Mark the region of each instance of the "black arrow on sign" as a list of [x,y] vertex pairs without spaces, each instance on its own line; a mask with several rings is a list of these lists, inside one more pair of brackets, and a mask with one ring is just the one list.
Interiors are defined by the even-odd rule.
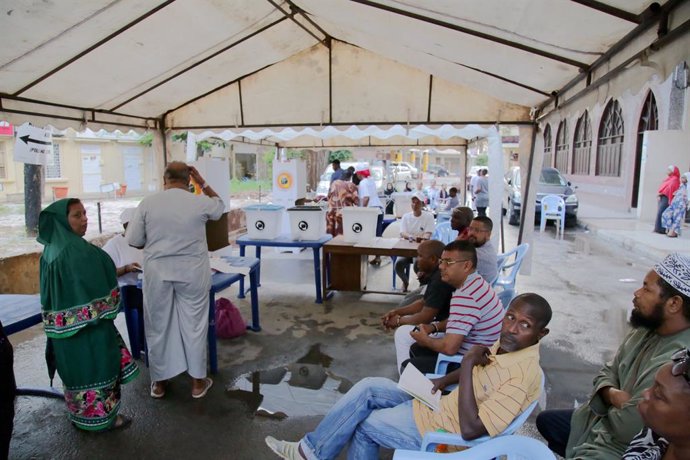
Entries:
[[24,136],[20,136],[20,138],[23,142],[27,144],[31,142],[32,143],[44,145],[50,145],[53,143],[49,141],[43,141],[31,138],[30,139],[30,135],[26,135]]

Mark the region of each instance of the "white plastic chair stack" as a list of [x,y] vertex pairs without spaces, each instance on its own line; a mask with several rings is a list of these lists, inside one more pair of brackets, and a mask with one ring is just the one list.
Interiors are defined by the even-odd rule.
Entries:
[[563,198],[557,195],[545,195],[541,201],[541,211],[540,232],[544,232],[547,220],[554,220],[555,222],[557,232],[557,236],[563,237],[563,235],[565,224],[565,217],[566,207]]

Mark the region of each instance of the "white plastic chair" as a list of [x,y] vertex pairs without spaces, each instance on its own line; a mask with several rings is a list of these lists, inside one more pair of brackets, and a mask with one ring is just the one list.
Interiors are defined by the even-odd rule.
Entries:
[[556,225],[557,232],[557,236],[563,237],[563,231],[564,233],[566,207],[563,198],[557,195],[546,195],[541,200],[541,211],[540,232],[544,232],[547,220],[554,220]]
[[486,460],[498,457],[505,458],[508,460],[555,460],[556,458],[546,445],[536,439],[515,435],[497,437],[472,448],[459,452],[445,454],[430,452],[425,452],[397,449],[394,454],[393,460],[424,460],[428,459],[441,460],[445,459],[450,460]]
[[[433,451],[438,444],[471,447],[479,446],[490,441],[504,437],[509,437],[525,423],[538,404],[541,394],[543,394],[545,385],[545,376],[542,370],[540,395],[521,413],[515,417],[511,423],[506,427],[504,431],[492,438],[487,435],[482,436],[473,440],[464,440],[460,434],[441,432],[427,432],[423,437],[420,451],[408,451],[396,450],[394,458],[398,460],[409,459],[433,458],[437,459],[454,458],[445,454],[432,454],[435,455],[444,455],[443,457],[433,456],[425,456],[430,450]],[[528,456],[527,458],[555,458],[553,457],[532,457]],[[544,447],[547,452],[551,453],[545,445]],[[462,458],[475,458],[473,457],[459,457]],[[400,451],[402,456],[397,456]],[[506,452],[502,455],[509,455]]]
[[[511,250],[498,256],[502,261],[496,280],[492,284],[493,288],[501,287],[505,290],[510,290],[515,291],[515,286],[516,278],[524,258],[529,249],[529,243],[524,243]],[[511,260],[514,255],[515,258],[512,262]]]
[[436,225],[434,233],[432,235],[431,239],[435,240],[439,240],[445,244],[448,244],[457,238],[458,232],[457,230],[453,230],[450,225],[450,222],[443,222]]

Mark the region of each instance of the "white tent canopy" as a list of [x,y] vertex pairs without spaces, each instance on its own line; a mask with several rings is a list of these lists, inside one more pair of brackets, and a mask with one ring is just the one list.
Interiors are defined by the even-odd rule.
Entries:
[[643,48],[657,37],[653,25],[681,2],[670,0],[660,7],[647,0],[472,0],[463,1],[361,0],[170,0],[159,2],[140,0],[63,0],[54,3],[19,0],[3,4],[0,28],[11,44],[0,49],[0,118],[19,124],[25,121],[64,128],[216,130],[238,128],[351,126],[356,125],[452,125],[531,122],[530,108],[552,101],[551,92],[604,73],[610,50],[617,43],[638,37]]

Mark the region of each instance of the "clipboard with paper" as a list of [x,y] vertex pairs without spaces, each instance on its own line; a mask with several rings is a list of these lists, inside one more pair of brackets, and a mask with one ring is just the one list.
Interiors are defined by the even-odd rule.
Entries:
[[441,391],[438,391],[434,394],[430,393],[434,386],[432,381],[424,375],[412,364],[408,364],[401,375],[397,387],[406,392],[436,412],[440,409]]

